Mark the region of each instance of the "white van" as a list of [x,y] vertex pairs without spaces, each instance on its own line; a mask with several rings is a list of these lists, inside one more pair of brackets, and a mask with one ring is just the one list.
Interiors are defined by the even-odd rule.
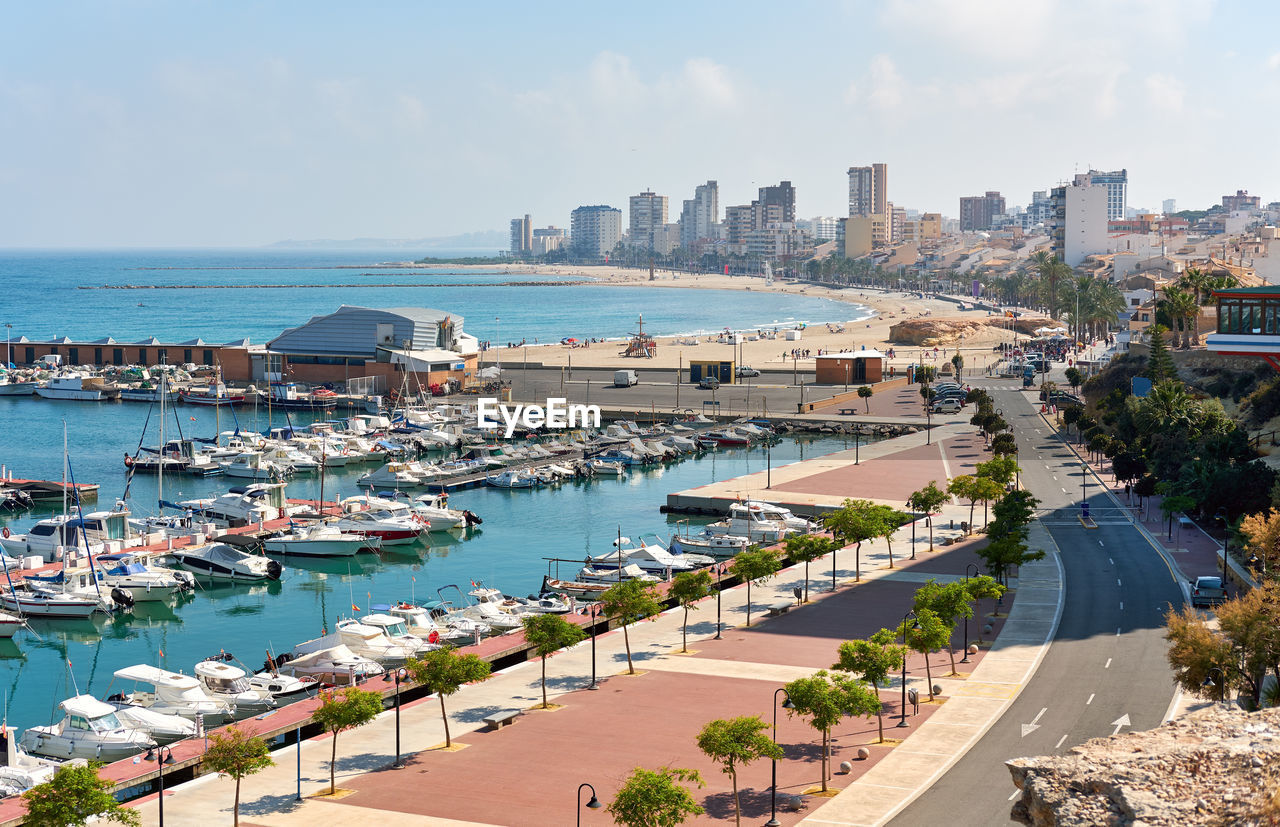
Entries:
[[615,370],[614,381],[614,387],[629,387],[638,384],[638,378],[635,370],[627,369],[625,370]]

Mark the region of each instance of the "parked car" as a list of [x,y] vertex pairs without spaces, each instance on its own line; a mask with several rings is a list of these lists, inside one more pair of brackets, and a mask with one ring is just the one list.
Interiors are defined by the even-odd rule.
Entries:
[[1192,606],[1213,606],[1223,603],[1227,599],[1226,592],[1221,578],[1217,576],[1198,576],[1192,588],[1191,599]]
[[1059,390],[1054,390],[1050,391],[1041,391],[1040,397],[1042,401],[1061,407],[1070,405],[1077,406],[1084,406],[1084,400],[1077,396],[1068,392]]
[[720,381],[716,376],[708,375],[703,377],[699,380],[698,387],[701,389],[715,389],[720,387]]
[[759,370],[749,366],[743,365],[737,367],[735,372],[737,377],[741,378],[746,377],[757,377],[761,375]]
[[942,414],[956,413],[960,412],[962,405],[961,400],[954,398],[945,398],[935,401],[932,405],[932,412]]

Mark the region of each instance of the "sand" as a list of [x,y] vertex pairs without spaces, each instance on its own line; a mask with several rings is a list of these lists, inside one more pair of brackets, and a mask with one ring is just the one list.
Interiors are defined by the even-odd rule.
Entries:
[[[932,353],[917,346],[893,344],[889,339],[889,328],[900,320],[916,318],[986,320],[985,311],[961,311],[955,303],[937,299],[919,299],[908,293],[859,288],[839,289],[777,281],[767,286],[763,277],[657,272],[651,283],[647,271],[612,267],[513,265],[475,267],[488,271],[590,278],[602,289],[617,286],[725,290],[802,294],[873,308],[875,316],[857,321],[850,320],[860,313],[853,308],[842,325],[811,325],[802,331],[800,341],[785,341],[782,331],[773,339],[748,340],[738,345],[717,342],[714,336],[697,337],[698,344],[677,344],[677,337],[659,337],[655,357],[646,359],[621,356],[626,344],[620,341],[600,342],[588,346],[538,345],[501,349],[504,362],[523,362],[591,367],[674,369],[693,360],[730,359],[762,370],[792,368],[813,370],[816,353],[873,348],[885,353],[892,347],[896,356],[888,363],[902,368],[913,362],[937,363]],[[967,368],[980,372],[995,362],[993,345],[1013,339],[1009,332],[992,327],[989,332],[966,336],[960,344]],[[492,349],[482,354],[482,363],[491,365],[497,352]],[[809,357],[794,358],[790,352],[796,348],[809,351]],[[954,345],[945,352],[955,354]],[[948,358],[939,351],[937,359]]]

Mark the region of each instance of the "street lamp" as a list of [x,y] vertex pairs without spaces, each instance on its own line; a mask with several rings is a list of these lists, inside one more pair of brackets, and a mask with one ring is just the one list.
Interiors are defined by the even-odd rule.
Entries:
[[903,655],[901,689],[901,711],[900,720],[896,727],[904,728],[909,726],[906,720],[907,692],[906,693],[907,657],[906,647],[907,643],[907,620],[911,618],[914,622],[911,629],[917,631],[920,627],[915,611],[909,611],[903,616],[902,627],[902,634],[904,650]]
[[1081,462],[1082,486],[1082,508],[1087,509],[1087,497],[1086,493],[1087,479],[1089,468],[1087,462]]
[[592,675],[591,682],[587,688],[589,690],[598,690],[596,671],[596,652],[597,618],[600,612],[600,605],[594,603],[589,606],[587,615],[591,626]]
[[603,806],[597,797],[593,786],[588,783],[584,783],[579,786],[577,793],[577,824],[581,826],[581,807],[582,809],[581,794],[582,790],[586,788],[591,790],[591,799],[587,802],[586,807],[592,809],[601,809]]
[[143,760],[158,762],[158,786],[159,794],[157,799],[158,809],[158,822],[160,827],[164,826],[164,809],[163,805],[164,789],[163,773],[165,765],[170,765],[174,763],[171,748],[167,747],[154,747],[147,750]]
[[[771,818],[764,827],[780,827],[780,823],[776,817],[777,758],[772,758],[771,763]],[[778,693],[782,694],[787,697],[782,704],[782,709],[795,709],[785,688],[779,688],[775,690],[773,702],[773,718],[772,739],[775,745],[777,744],[777,725]]]
[[[969,654],[968,619],[967,614],[964,619],[964,654],[961,663],[970,663]],[[969,563],[966,567],[964,579],[967,587],[970,576],[969,569],[973,569],[973,576],[978,576],[979,572],[978,566],[974,563]]]
[[394,678],[395,690],[395,760],[392,767],[398,769],[402,768],[401,757],[401,746],[400,713],[401,701],[400,684],[407,676],[407,670],[400,668],[384,676],[383,683],[390,683]]
[[1221,520],[1225,531],[1223,544],[1222,577],[1222,585],[1224,592],[1224,598],[1229,597],[1227,589],[1228,585],[1228,558],[1230,534],[1230,527],[1229,514],[1225,507],[1220,507],[1215,513],[1214,517],[1215,521]]
[[[1220,667],[1211,667],[1208,671],[1206,678],[1203,684],[1204,687],[1209,688],[1217,687],[1219,689],[1218,694],[1218,700],[1221,704],[1225,699],[1226,683],[1224,672]],[[1218,683],[1214,683],[1213,676],[1215,672],[1218,676]]]
[[722,579],[725,563],[720,563],[715,565],[716,577],[716,602],[717,618],[716,623],[717,631],[714,639],[718,640],[722,639],[721,609]]

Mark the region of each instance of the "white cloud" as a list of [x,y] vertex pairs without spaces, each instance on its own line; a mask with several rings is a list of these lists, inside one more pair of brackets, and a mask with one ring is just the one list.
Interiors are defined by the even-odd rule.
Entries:
[[959,50],[995,59],[1024,58],[1034,57],[1053,33],[1052,19],[1058,4],[1055,0],[984,0],[980,7],[955,0],[892,0],[884,6],[883,22],[908,31],[914,36],[924,35],[945,42]]
[[857,85],[851,82],[846,88],[843,97],[843,99],[846,105],[855,105],[859,100],[859,91]]
[[636,75],[628,56],[606,51],[596,55],[587,71],[591,87],[598,99],[607,103],[616,103],[620,100],[634,100],[645,95],[645,87]]
[[1280,68],[1280,51],[1271,55],[1266,62],[1269,69],[1275,69]]
[[1151,74],[1145,80],[1145,87],[1149,101],[1156,107],[1174,113],[1183,111],[1185,92],[1183,84],[1176,78],[1167,74]]
[[893,61],[888,55],[880,54],[872,58],[869,69],[870,77],[870,89],[868,97],[870,105],[878,109],[884,110],[897,109],[903,102],[906,83]]
[[728,107],[735,104],[738,97],[733,83],[726,67],[707,58],[691,58],[684,63],[682,78],[689,89],[703,102],[722,107]]

